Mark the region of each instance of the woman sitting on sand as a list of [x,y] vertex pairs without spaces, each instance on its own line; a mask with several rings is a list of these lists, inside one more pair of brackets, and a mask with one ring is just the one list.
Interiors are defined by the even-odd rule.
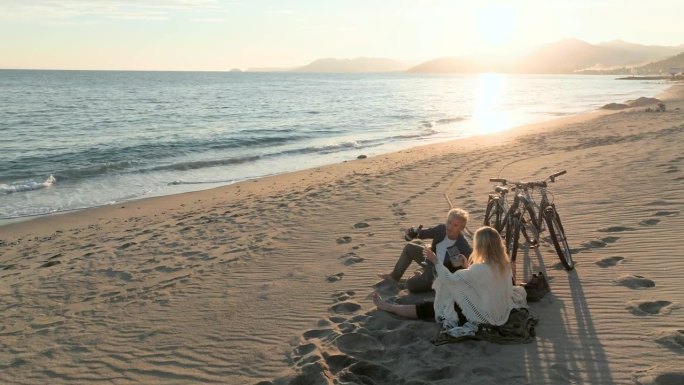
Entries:
[[[495,229],[485,226],[477,230],[473,237],[473,251],[469,259],[462,258],[464,268],[451,273],[445,266],[437,263],[437,258],[430,248],[424,248],[425,257],[436,265],[437,277],[433,285],[436,292],[434,303],[427,301],[421,304],[411,305],[396,304],[385,301],[375,292],[373,296],[374,303],[379,309],[412,319],[433,319],[443,323],[444,327],[451,335],[467,333],[481,323],[501,325],[507,322],[510,311],[514,308],[526,307],[526,293],[522,287],[512,285],[512,276],[510,262],[500,235]],[[469,330],[456,330],[465,328]]]

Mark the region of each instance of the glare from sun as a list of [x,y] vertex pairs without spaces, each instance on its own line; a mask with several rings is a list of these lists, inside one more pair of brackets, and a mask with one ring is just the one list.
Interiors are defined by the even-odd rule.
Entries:
[[491,47],[501,46],[509,42],[516,27],[515,12],[511,6],[500,4],[486,6],[479,10],[477,14],[477,25],[480,39],[482,44]]
[[488,73],[479,75],[475,100],[473,110],[473,130],[479,135],[502,131],[511,127],[511,120],[507,113],[503,111],[501,105],[506,94],[506,85],[507,79],[505,75]]

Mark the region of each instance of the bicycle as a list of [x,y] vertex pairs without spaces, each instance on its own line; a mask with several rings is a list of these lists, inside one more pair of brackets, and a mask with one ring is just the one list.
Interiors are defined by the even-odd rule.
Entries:
[[[562,223],[554,202],[549,199],[547,188],[549,183],[555,182],[556,178],[567,173],[566,169],[551,175],[542,181],[526,182],[510,182],[505,179],[493,178],[489,181],[501,183],[505,186],[496,186],[495,190],[500,194],[497,196],[490,194],[490,196],[485,214],[485,225],[490,225],[505,235],[506,247],[512,262],[515,262],[519,243],[519,236],[522,232],[526,240],[534,247],[538,245],[539,234],[545,230],[544,225],[548,226],[550,238],[561,262],[566,270],[572,270],[575,266]],[[510,184],[515,192],[514,200],[499,222],[498,219],[505,208],[505,200],[507,191],[502,188]],[[539,191],[541,198],[539,205],[535,204],[532,194],[534,190]]]
[[[485,226],[489,226],[494,228],[501,233],[503,229],[505,215],[508,211],[507,202],[507,194],[509,191],[508,187],[504,186],[495,186],[495,190],[496,194],[489,194],[487,206],[485,211],[484,224]],[[495,180],[490,178],[490,181],[499,181],[499,179]]]

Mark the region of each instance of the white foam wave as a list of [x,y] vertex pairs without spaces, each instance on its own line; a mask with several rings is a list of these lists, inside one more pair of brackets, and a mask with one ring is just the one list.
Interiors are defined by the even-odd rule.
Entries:
[[46,180],[42,182],[38,182],[32,181],[27,183],[11,185],[5,184],[0,184],[0,193],[4,193],[7,194],[26,191],[37,190],[50,187],[57,181],[52,174]]

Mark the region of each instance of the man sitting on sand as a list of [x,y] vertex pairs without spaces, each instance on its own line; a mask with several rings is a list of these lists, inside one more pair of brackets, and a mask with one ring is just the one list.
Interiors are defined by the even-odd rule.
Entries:
[[[431,250],[436,256],[437,262],[444,265],[451,271],[455,271],[460,265],[460,254],[467,258],[472,253],[472,248],[462,233],[467,223],[468,214],[464,209],[454,208],[447,213],[446,224],[440,224],[431,228],[419,230],[417,235],[418,239],[432,239]],[[423,271],[407,279],[406,284],[409,291],[415,293],[430,291],[436,274],[434,263],[426,259],[423,252],[425,246],[410,241],[404,248],[392,272],[387,274],[378,274],[379,278],[399,281],[413,260],[419,264],[426,263]]]

